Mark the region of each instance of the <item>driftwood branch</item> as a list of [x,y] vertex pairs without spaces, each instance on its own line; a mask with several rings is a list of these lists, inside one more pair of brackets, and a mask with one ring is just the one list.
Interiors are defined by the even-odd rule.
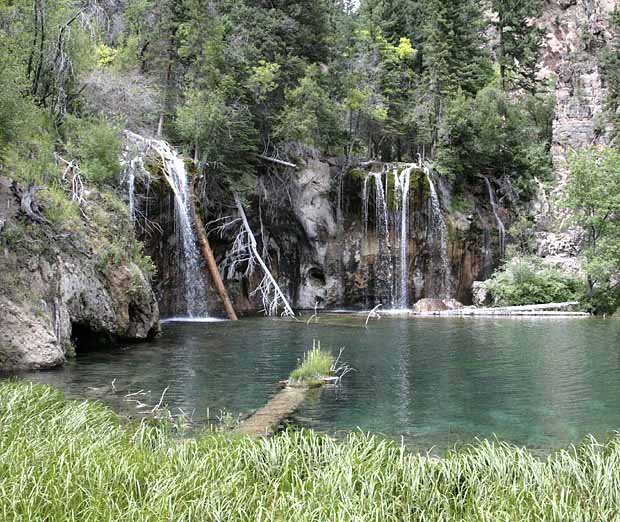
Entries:
[[376,306],[369,312],[365,324],[366,327],[371,317],[379,319],[382,317],[377,313],[377,310],[383,305],[381,304],[380,304]]
[[257,157],[261,159],[281,165],[293,168],[298,168],[296,164],[274,158],[261,154],[256,154]]
[[30,186],[27,190],[16,184],[15,183],[14,190],[16,195],[20,201],[20,210],[33,221],[40,224],[49,224],[49,222],[41,215],[39,206],[36,200],[36,193],[44,187],[40,186]]
[[[260,291],[263,297],[263,303],[265,306],[265,310],[269,315],[273,315],[277,309],[279,302],[284,307],[284,311],[283,315],[292,317],[296,316],[289,304],[287,299],[259,253],[256,239],[251,229],[241,202],[239,197],[236,193],[234,197],[236,205],[249,241],[252,257],[258,264],[261,268],[264,274],[264,279],[255,291]],[[276,295],[271,301],[268,297],[272,291]]]

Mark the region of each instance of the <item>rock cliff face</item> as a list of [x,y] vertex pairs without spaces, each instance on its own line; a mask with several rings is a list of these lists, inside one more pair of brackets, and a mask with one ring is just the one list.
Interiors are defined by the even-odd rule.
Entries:
[[[135,341],[147,339],[159,332],[159,316],[158,307],[148,279],[129,253],[120,251],[123,246],[131,248],[134,244],[130,222],[106,195],[91,191],[84,211],[89,217],[88,221],[76,222],[71,230],[52,226],[48,223],[34,222],[25,215],[18,194],[21,188],[7,178],[0,177],[0,307],[0,370],[10,370],[54,367],[61,364],[76,351],[91,349],[102,344],[111,345],[121,341]],[[125,243],[118,244],[122,237],[128,238]]]
[[569,175],[566,157],[571,150],[590,145],[607,144],[609,132],[604,117],[604,108],[607,91],[601,67],[600,56],[603,49],[611,43],[610,18],[613,10],[618,8],[617,0],[546,0],[544,14],[539,23],[548,31],[542,57],[541,77],[555,83],[556,109],[553,125],[552,153],[557,180],[547,192],[541,192],[535,211],[538,222],[539,253],[554,263],[576,269],[575,255],[579,252],[579,233],[567,226],[567,216],[558,205]]
[[[408,306],[422,298],[456,298],[466,303],[472,302],[471,288],[474,280],[486,278],[499,261],[500,239],[484,179],[457,198],[451,197],[450,188],[436,179],[442,216],[445,225],[445,266],[440,258],[441,247],[436,240],[437,225],[430,199],[429,181],[421,170],[412,172],[406,238],[406,304],[400,300],[402,261],[400,239],[401,207],[394,197],[393,165],[383,173],[383,181],[387,227],[378,226],[377,221],[383,219],[383,211],[374,187],[374,175],[386,167],[378,163],[340,175],[342,168],[335,159],[311,159],[280,175],[277,188],[264,179],[259,180],[259,185],[271,187],[246,210],[257,237],[265,242],[274,274],[296,308],[343,308],[370,309],[381,302],[385,308]],[[228,274],[227,285],[239,311],[258,311],[261,307],[251,292],[259,282],[253,278],[248,280],[239,274]],[[506,223],[509,215],[509,198],[502,197],[503,205],[496,209]],[[223,259],[226,243],[215,245],[219,259]],[[219,306],[215,299],[210,304],[210,313],[217,313]],[[498,200],[503,195],[502,187],[494,186]],[[447,280],[447,287],[436,284]]]

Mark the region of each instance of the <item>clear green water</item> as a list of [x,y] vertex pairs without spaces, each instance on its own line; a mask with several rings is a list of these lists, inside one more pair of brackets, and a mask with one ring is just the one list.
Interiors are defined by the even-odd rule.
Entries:
[[[173,412],[193,413],[199,423],[223,409],[235,413],[247,413],[262,406],[276,390],[274,383],[285,378],[314,339],[321,339],[322,347],[338,352],[338,347],[345,346],[344,359],[358,370],[347,377],[339,389],[313,390],[296,417],[297,423],[333,434],[358,428],[405,440],[410,447],[441,450],[478,437],[496,437],[545,452],[575,442],[590,432],[600,439],[620,427],[620,321],[584,319],[404,319],[383,318],[363,328],[364,319],[348,316],[322,316],[318,326],[267,319],[248,319],[235,323],[166,323],[161,338],[147,345],[135,345],[111,353],[85,353],[58,370],[20,374],[21,378],[60,386],[71,397],[99,398],[138,417],[137,403],[127,403],[124,394],[144,390],[152,393],[140,399],[153,405],[167,386],[165,401]],[[109,389],[113,380],[117,391]]]

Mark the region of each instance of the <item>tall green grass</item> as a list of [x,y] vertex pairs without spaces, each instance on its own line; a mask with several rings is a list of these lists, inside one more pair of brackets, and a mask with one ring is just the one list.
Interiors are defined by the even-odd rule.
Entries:
[[248,521],[384,522],[469,520],[474,521],[566,521],[617,520],[620,516],[620,438],[614,438],[601,446],[590,438],[574,449],[559,452],[542,462],[527,451],[504,444],[484,442],[436,460],[410,453],[399,445],[357,432],[339,441],[310,432],[291,432],[266,440],[209,434],[190,440],[174,439],[166,425],[126,424],[101,404],[64,401],[59,391],[48,387],[14,383],[0,384],[0,521],[99,521],[131,522]]
[[303,384],[322,383],[323,378],[332,375],[333,371],[333,366],[335,361],[334,357],[331,353],[321,350],[320,342],[314,341],[312,349],[305,353],[302,360],[288,378],[292,384]]

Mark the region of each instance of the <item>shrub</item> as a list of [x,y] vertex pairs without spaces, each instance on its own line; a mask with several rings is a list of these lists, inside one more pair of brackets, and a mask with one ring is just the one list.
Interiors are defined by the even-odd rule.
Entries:
[[582,283],[577,277],[566,274],[556,268],[544,264],[542,260],[533,256],[513,258],[497,271],[486,284],[488,290],[491,294],[495,305],[504,306],[551,303],[578,300],[582,294]]
[[114,181],[119,174],[121,169],[119,159],[122,145],[119,130],[114,126],[102,119],[98,120],[80,119],[68,117],[66,125],[67,147],[72,157],[77,160],[87,180],[99,185]]

